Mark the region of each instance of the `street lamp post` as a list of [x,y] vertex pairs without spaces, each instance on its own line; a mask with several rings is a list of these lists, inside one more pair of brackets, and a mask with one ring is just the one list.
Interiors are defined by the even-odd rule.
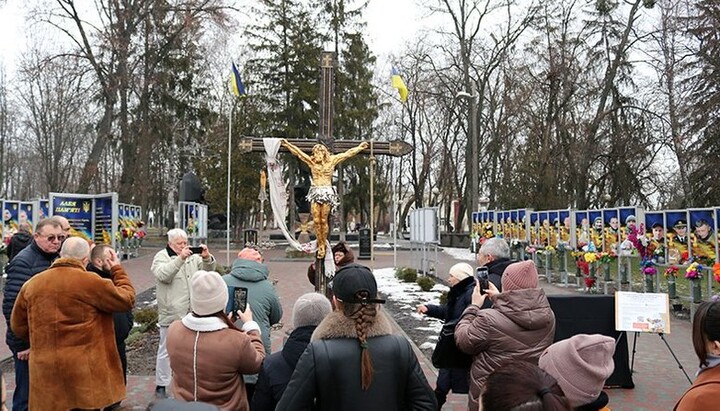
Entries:
[[470,175],[468,179],[467,214],[469,231],[472,231],[472,213],[477,209],[478,205],[479,185],[478,181],[479,167],[477,124],[477,103],[478,95],[473,86],[472,94],[464,91],[461,91],[456,94],[456,98],[466,98],[470,100],[470,116],[468,124],[471,130],[469,143],[470,149],[470,153],[469,157],[466,161],[467,168],[467,161],[470,161]]

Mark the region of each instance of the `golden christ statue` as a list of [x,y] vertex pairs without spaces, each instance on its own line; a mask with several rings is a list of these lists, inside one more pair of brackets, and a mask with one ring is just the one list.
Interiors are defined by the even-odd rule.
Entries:
[[336,189],[332,185],[332,177],[336,165],[354,156],[369,147],[368,142],[362,142],[356,147],[339,154],[332,155],[324,145],[316,144],[312,150],[312,155],[305,154],[301,149],[284,139],[280,142],[293,154],[309,166],[312,176],[312,183],[306,199],[311,203],[311,210],[317,241],[317,259],[324,259],[329,230],[328,223],[328,215],[340,204]]

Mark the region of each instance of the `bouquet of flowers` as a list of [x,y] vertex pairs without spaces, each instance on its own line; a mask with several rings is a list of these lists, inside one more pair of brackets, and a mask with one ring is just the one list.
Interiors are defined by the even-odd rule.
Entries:
[[655,262],[651,259],[647,259],[647,258],[642,260],[641,265],[643,274],[648,276],[652,276],[657,274],[657,269],[655,266]]
[[543,251],[543,254],[547,255],[551,255],[555,253],[556,251],[556,250],[553,246],[549,245],[545,247]]
[[585,252],[583,256],[584,260],[588,263],[593,263],[597,261],[598,259],[598,254],[593,252]]
[[669,277],[675,278],[677,275],[679,271],[679,269],[677,266],[673,265],[669,266],[664,272],[664,276],[667,278],[671,278]]
[[715,262],[712,268],[713,270],[714,279],[718,282],[720,282],[720,262]]
[[614,252],[610,251],[611,252],[604,252],[598,253],[598,261],[603,264],[607,264],[613,262],[617,257]]
[[690,279],[700,279],[702,278],[702,274],[703,266],[701,265],[697,262],[692,262],[686,269],[685,278]]
[[536,250],[535,248],[531,246],[527,246],[525,250],[527,254],[532,254],[536,252]]

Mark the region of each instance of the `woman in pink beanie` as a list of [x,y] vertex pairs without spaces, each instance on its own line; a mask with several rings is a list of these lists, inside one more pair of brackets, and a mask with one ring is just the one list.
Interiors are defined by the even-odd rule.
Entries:
[[681,397],[673,410],[680,411],[696,411],[716,409],[718,402],[718,392],[720,392],[720,301],[713,301],[700,304],[693,319],[693,345],[701,365],[697,372],[695,381],[688,391]]
[[[470,411],[481,410],[481,396],[487,376],[502,364],[511,361],[524,361],[536,363],[541,354],[553,341],[555,330],[555,318],[544,292],[539,286],[537,269],[530,260],[511,264],[506,268],[501,279],[503,293],[499,292],[491,282],[488,290],[480,290],[477,284],[472,296],[472,303],[464,312],[455,330],[455,340],[461,350],[474,356],[470,372],[471,382],[468,405]],[[491,309],[480,309],[488,296],[494,304]]]

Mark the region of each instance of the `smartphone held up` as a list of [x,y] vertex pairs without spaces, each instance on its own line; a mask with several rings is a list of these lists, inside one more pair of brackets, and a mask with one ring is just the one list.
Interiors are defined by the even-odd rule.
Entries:
[[480,289],[481,294],[485,294],[485,290],[489,288],[489,275],[488,268],[484,266],[477,268],[475,276],[478,282]]
[[244,287],[233,287],[232,301],[230,314],[231,313],[234,321],[237,319],[237,312],[239,311],[244,313],[246,311],[247,307],[248,288]]

